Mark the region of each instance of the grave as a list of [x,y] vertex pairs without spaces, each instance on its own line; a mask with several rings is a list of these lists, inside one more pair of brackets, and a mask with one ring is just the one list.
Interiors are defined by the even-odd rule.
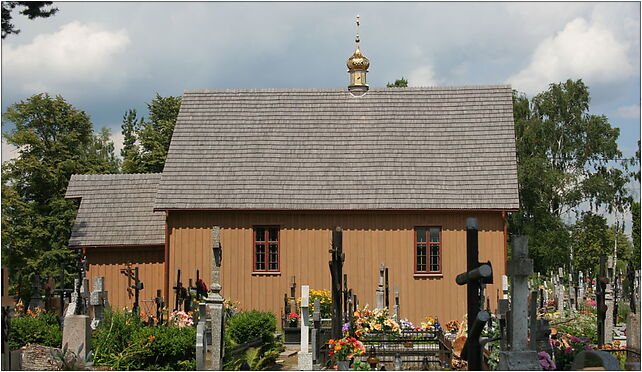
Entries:
[[301,310],[301,337],[300,350],[298,354],[298,369],[307,371],[312,370],[313,365],[312,354],[309,350],[309,286],[303,285],[301,288],[301,302],[300,306]]
[[91,322],[91,327],[93,330],[97,329],[99,325],[103,318],[104,309],[108,305],[107,298],[107,293],[104,289],[104,276],[98,276],[93,278],[93,290],[90,294],[89,299],[89,303],[93,310],[93,318]]
[[628,353],[626,362],[631,364],[632,367],[636,367],[635,370],[640,370],[640,314],[630,313],[627,317],[627,322],[626,327],[627,331],[626,342],[627,348],[633,351]]
[[511,326],[509,327],[510,337],[510,351],[500,351],[499,370],[541,370],[536,350],[528,350],[528,277],[533,271],[533,260],[528,258],[528,236],[515,236],[512,238],[513,246],[512,259],[508,262],[507,269],[508,275],[512,277],[511,300]]
[[91,334],[90,319],[88,315],[70,315],[65,317],[64,321],[62,345],[67,347],[68,351],[75,353],[81,360],[85,360],[90,347]]
[[220,241],[220,226],[213,226],[211,235],[212,257],[212,284],[206,300],[207,311],[210,315],[211,327],[210,325],[212,342],[211,355],[211,364],[208,369],[215,370],[222,370],[223,344],[224,311],[223,306],[224,299],[220,294],[221,289],[220,280],[220,269],[222,261],[222,249]]

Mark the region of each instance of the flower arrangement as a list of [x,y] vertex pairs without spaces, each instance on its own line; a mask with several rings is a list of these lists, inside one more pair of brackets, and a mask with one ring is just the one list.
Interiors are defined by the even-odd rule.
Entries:
[[438,319],[434,318],[431,316],[427,316],[424,322],[421,322],[421,326],[420,329],[425,330],[433,330],[437,331],[441,328]]
[[553,348],[554,359],[558,368],[562,370],[570,368],[577,354],[585,350],[592,350],[591,340],[588,338],[580,338],[569,335],[564,335],[557,339],[552,339],[551,344]]
[[354,320],[355,337],[361,337],[364,333],[381,332],[401,334],[401,328],[397,322],[392,318],[390,316],[387,308],[380,309],[368,310],[367,305],[361,310],[354,311],[355,322]]
[[300,317],[297,313],[293,312],[289,314],[287,318],[288,318],[288,323],[290,327],[296,327],[296,326]]
[[[318,299],[321,307],[320,312],[322,318],[332,318],[332,299],[331,292],[325,289],[319,290],[310,289],[309,296],[309,311],[314,313],[314,303],[316,299]],[[297,303],[300,307],[301,299],[300,296],[297,300]]]
[[416,328],[413,323],[409,321],[406,319],[401,319],[399,322],[400,326],[402,330],[415,330]]
[[346,337],[336,340],[330,339],[327,344],[330,345],[329,357],[335,361],[343,361],[350,360],[356,356],[360,356],[365,354],[366,350],[362,342],[353,337]]
[[446,330],[450,333],[456,333],[458,332],[461,325],[459,321],[457,320],[451,320],[450,322],[446,323],[445,328],[446,326]]
[[179,327],[193,326],[193,319],[191,315],[183,311],[174,311],[170,314],[169,319],[169,323]]
[[543,369],[544,370],[554,370],[556,369],[556,365],[549,354],[548,353],[544,351],[540,351],[537,355],[538,355],[538,360],[540,365]]

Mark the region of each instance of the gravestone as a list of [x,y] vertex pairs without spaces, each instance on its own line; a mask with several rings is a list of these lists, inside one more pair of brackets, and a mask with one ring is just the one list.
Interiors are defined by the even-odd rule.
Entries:
[[379,275],[379,282],[378,286],[376,290],[376,308],[381,309],[385,307],[384,300],[384,277],[385,267],[383,263],[380,264]]
[[528,349],[528,277],[533,271],[533,260],[528,258],[528,236],[514,236],[512,240],[513,244],[513,248],[512,259],[508,262],[507,269],[507,273],[512,277],[511,300],[511,327],[509,328],[511,344],[510,351],[500,351],[499,370],[541,370],[536,351]]
[[81,360],[85,360],[90,348],[91,333],[90,320],[89,315],[70,315],[65,317],[64,322],[62,343],[63,347],[66,345],[69,351],[75,353]]
[[638,363],[632,367],[637,367],[636,370],[640,370],[640,314],[629,313],[627,317],[627,321],[626,326],[627,333],[626,340],[627,344],[627,348],[632,350],[634,352],[627,353],[627,363]]
[[202,303],[199,303],[199,320],[197,325],[196,338],[196,370],[205,370],[205,362],[207,351],[206,322],[206,304]]
[[399,300],[399,287],[397,284],[395,287],[395,304],[393,308],[394,319],[395,319],[398,323],[400,319],[400,315],[399,311],[400,309]]
[[585,287],[585,283],[583,273],[582,271],[579,271],[578,276],[579,286],[578,301],[582,303],[584,302]]
[[93,318],[91,322],[91,327],[93,330],[97,329],[101,321],[102,321],[105,307],[108,305],[107,298],[107,293],[104,289],[104,276],[99,276],[93,278],[93,290],[90,294],[89,299],[89,303],[93,310]]
[[608,256],[607,271],[609,279],[606,285],[606,289],[605,293],[604,302],[606,306],[606,311],[604,325],[604,341],[607,345],[613,343],[613,310],[614,306],[613,299],[613,284],[612,275],[614,263],[613,262],[613,256]]
[[298,354],[298,369],[307,371],[312,370],[313,365],[312,354],[309,350],[309,286],[303,285],[301,288],[301,337],[300,350]]
[[506,275],[502,275],[501,277],[502,281],[502,299],[508,299],[509,291],[509,285],[508,278]]
[[213,226],[211,235],[212,255],[212,261],[211,265],[212,269],[212,284],[206,302],[211,323],[210,327],[212,338],[211,364],[209,369],[214,370],[222,370],[223,346],[224,314],[223,304],[224,300],[220,293],[221,289],[220,280],[220,269],[222,261],[222,247],[220,241],[220,226]]
[[321,345],[320,344],[321,319],[320,312],[320,302],[319,298],[314,300],[313,323],[313,328],[311,332],[311,336],[312,340],[311,345],[312,355],[313,369],[316,370],[320,369],[319,362],[320,358],[319,357]]

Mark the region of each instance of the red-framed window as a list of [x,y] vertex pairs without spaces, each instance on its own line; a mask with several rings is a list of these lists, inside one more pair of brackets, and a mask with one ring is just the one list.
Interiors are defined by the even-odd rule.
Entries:
[[442,274],[442,240],[441,227],[431,226],[433,227],[415,227],[415,273]]
[[279,271],[280,241],[280,230],[278,226],[254,226],[254,251],[253,268],[255,272],[268,272]]

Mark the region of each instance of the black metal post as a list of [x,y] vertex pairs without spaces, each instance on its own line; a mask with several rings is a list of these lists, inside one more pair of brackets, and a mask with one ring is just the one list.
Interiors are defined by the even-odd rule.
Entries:
[[605,341],[605,322],[607,307],[605,303],[605,296],[606,286],[608,282],[608,278],[606,276],[606,256],[601,254],[600,259],[600,269],[599,276],[597,280],[597,289],[596,293],[597,305],[597,315],[598,347],[604,346]]
[[[478,317],[477,314],[481,311],[480,296],[481,285],[479,280],[471,280],[467,282],[467,303],[468,325],[468,334],[467,341],[468,351],[466,355],[468,363],[469,370],[482,370],[482,364],[481,346],[479,342],[479,334],[473,334],[475,324]],[[479,264],[478,255],[478,222],[476,218],[469,218],[466,220],[467,230],[467,272],[470,272],[478,268]],[[483,319],[476,322],[478,326]]]
[[343,277],[342,268],[345,257],[342,251],[342,231],[340,227],[335,227],[332,232],[332,251],[331,249],[332,259],[330,262],[330,268],[332,279],[332,298],[333,304],[332,337],[336,339],[341,338],[343,321],[342,310],[342,275]]

